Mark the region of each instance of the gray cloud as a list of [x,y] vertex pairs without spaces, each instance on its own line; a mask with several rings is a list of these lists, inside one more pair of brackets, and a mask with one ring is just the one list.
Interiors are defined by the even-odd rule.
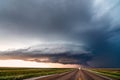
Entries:
[[[34,1],[32,0],[20,1],[12,0],[11,2],[7,1],[5,1],[2,7],[3,8],[0,8],[1,13],[0,14],[0,18],[1,24],[6,25],[8,25],[0,28],[5,28],[5,30],[7,29],[9,33],[14,34],[14,33],[19,34],[24,34],[24,36],[40,37],[42,36],[43,38],[45,34],[46,37],[49,33],[49,36],[53,36],[55,34],[59,35],[59,36],[63,34],[64,36],[66,33],[67,37],[71,32],[70,30],[71,26],[70,27],[69,23],[75,24],[77,22],[85,23],[89,23],[89,22],[91,18],[91,11],[90,13],[91,5],[92,3],[88,0],[74,0],[76,1],[68,0],[62,0],[58,1],[54,0],[48,1],[50,0],[38,0]],[[14,32],[13,30],[14,28]]]
[[[54,42],[58,42],[58,44],[60,39],[64,42],[70,42],[78,44],[82,44],[82,46],[78,46],[70,45],[62,44],[62,49],[58,47],[54,47],[51,49],[52,43],[51,46],[43,49],[39,48],[39,50],[35,50],[31,47],[27,49],[20,49],[6,52],[1,52],[1,58],[11,58],[27,60],[32,59],[39,62],[44,61],[41,57],[46,57],[45,61],[52,62],[56,62],[68,64],[80,64],[98,67],[120,67],[119,60],[120,55],[119,54],[120,50],[119,49],[120,45],[119,44],[120,37],[119,35],[120,31],[119,16],[120,10],[119,12],[120,7],[118,4],[117,0],[114,1],[117,3],[113,3],[110,1],[103,1],[103,5],[99,6],[100,4],[96,6],[94,6],[94,0],[90,1],[91,0],[58,0],[60,1],[52,0],[35,0],[37,1],[29,0],[22,0],[18,1],[14,0],[9,1],[7,0],[3,0],[5,1],[0,1],[1,6],[0,9],[0,26],[0,30],[3,31],[2,35],[4,36],[8,35],[12,38],[14,39],[19,37],[21,39],[29,39],[32,41],[35,37],[38,41],[42,39],[49,43]],[[107,3],[109,3],[111,7],[108,7]],[[104,10],[103,7],[107,7]],[[34,51],[30,51],[32,48]]]
[[31,61],[42,62],[50,62],[55,63],[70,64],[79,64],[88,65],[87,62],[88,61],[91,59],[92,55],[92,53],[88,50],[84,48],[82,48],[84,47],[80,45],[68,44],[44,44],[40,45],[34,46],[24,49],[20,49],[16,50],[6,51],[0,52],[0,58],[3,59],[19,59]]

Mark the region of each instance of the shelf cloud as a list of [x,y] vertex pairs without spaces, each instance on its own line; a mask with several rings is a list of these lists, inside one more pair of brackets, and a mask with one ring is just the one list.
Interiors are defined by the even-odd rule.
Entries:
[[[120,67],[119,59],[120,55],[120,48],[119,50],[120,44],[120,22],[119,24],[120,19],[119,15],[120,11],[120,1],[118,0],[105,0],[107,1],[101,0],[58,0],[60,1],[52,0],[22,0],[18,1],[14,0],[9,1],[7,0],[3,0],[5,1],[0,1],[0,36],[1,40],[0,43],[7,46],[8,50],[9,49],[13,46],[8,46],[6,45],[13,44],[17,47],[16,45],[27,45],[27,47],[23,48],[9,50],[3,51],[0,52],[0,58],[3,59],[17,59],[33,61],[42,62],[62,63],[65,64],[77,64],[95,67]],[[33,43],[37,43],[38,44],[31,44]],[[40,44],[38,43],[36,42],[41,42]]]

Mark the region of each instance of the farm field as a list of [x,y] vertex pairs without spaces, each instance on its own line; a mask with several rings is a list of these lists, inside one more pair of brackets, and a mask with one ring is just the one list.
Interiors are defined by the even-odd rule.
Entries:
[[120,69],[114,68],[100,68],[96,69],[91,69],[91,70],[96,72],[102,75],[110,77],[114,79],[120,80]]
[[[1,67],[0,70],[0,80],[21,80],[29,78],[43,76],[47,75],[56,74],[67,72],[69,72],[69,74],[64,74],[64,75],[59,77],[59,75],[58,78],[69,78],[70,77],[75,79],[72,80],[78,80],[76,79],[81,78],[83,80],[88,80],[86,79],[91,77],[90,76],[90,75],[94,75],[95,76],[91,78],[94,78],[96,80],[98,76],[99,78],[101,75],[106,76],[114,80],[114,79],[116,80],[120,80],[120,69],[114,68],[91,68],[83,69],[85,68],[81,69],[77,69],[65,68],[5,68]],[[75,76],[76,74],[77,76],[79,72],[80,74],[82,73],[85,77],[84,78],[80,76],[78,77]],[[101,78],[101,80],[106,80],[103,78]],[[73,76],[70,76],[68,77],[68,75],[73,75]],[[52,76],[55,77],[58,75],[56,75]],[[41,79],[39,80],[45,80],[43,79],[45,78]],[[85,76],[87,75],[89,75],[89,76]],[[91,71],[93,72],[88,72]],[[97,74],[99,75],[96,75]]]
[[33,77],[41,76],[55,74],[67,72],[71,70],[72,70],[74,69],[60,68],[62,69],[58,68],[0,68],[0,80],[20,80]]

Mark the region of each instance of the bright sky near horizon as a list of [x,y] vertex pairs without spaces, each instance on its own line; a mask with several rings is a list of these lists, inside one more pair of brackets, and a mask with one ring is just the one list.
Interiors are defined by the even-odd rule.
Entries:
[[18,60],[0,60],[0,67],[25,67],[38,68],[76,68],[74,67],[78,68],[80,66],[78,65],[72,65],[68,64],[64,65],[66,64],[54,63],[49,63],[35,62],[28,61]]

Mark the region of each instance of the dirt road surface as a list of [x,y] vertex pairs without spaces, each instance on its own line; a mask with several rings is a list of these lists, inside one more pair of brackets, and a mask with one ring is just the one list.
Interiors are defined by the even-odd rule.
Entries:
[[[80,69],[76,69],[76,70],[69,72],[60,74],[50,75],[52,76],[41,77],[37,79],[33,79],[36,80],[114,80],[107,77],[97,74],[94,73],[89,71]],[[29,80],[29,79],[28,78],[28,80]]]

